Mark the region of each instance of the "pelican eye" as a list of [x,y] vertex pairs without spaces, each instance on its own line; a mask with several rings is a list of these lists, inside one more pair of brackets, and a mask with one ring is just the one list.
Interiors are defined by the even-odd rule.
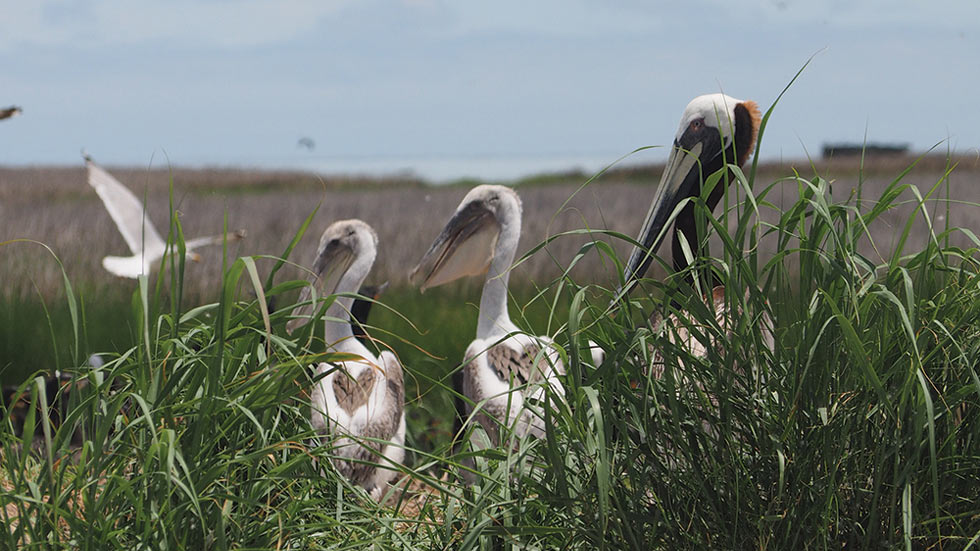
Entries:
[[690,123],[690,129],[693,131],[699,131],[705,126],[705,122],[703,118],[700,118],[695,120]]

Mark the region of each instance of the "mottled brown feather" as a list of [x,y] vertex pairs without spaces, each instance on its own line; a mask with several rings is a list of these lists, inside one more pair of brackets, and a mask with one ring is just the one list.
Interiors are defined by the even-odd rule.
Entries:
[[547,360],[536,345],[526,345],[522,351],[518,351],[503,343],[500,343],[490,348],[487,353],[487,362],[501,380],[508,383],[513,379],[521,384],[534,383],[544,380],[544,373],[548,366]]
[[333,377],[333,386],[335,395],[340,406],[348,415],[353,415],[356,410],[366,404],[374,386],[377,375],[373,368],[369,368],[362,371],[356,379],[352,378],[343,369]]
[[[336,458],[334,463],[340,473],[356,483],[361,484],[374,475],[379,457],[385,455],[384,444],[372,440],[390,440],[394,438],[402,416],[404,401],[403,373],[400,365],[396,362],[387,362],[387,392],[382,410],[387,413],[365,426],[357,437],[365,439],[357,443],[344,439],[348,448],[346,455],[348,459]],[[366,403],[379,374],[372,368],[363,371],[355,381],[344,372],[337,373],[333,382],[335,394],[339,404],[349,414]]]

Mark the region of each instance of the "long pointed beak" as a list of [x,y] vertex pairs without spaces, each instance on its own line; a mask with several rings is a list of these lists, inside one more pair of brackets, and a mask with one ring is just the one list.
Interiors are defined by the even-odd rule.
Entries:
[[421,291],[444,284],[465,276],[484,274],[489,267],[500,228],[499,224],[491,211],[480,202],[474,202],[457,211],[410,274],[409,278],[412,283],[420,286]]
[[[335,293],[341,279],[350,267],[354,259],[353,252],[349,247],[342,245],[338,246],[329,246],[322,251],[314,264],[313,271],[316,278],[313,284],[316,288],[318,297],[321,298]],[[297,301],[298,306],[293,309],[292,314],[293,318],[286,325],[287,332],[291,334],[297,327],[305,323],[315,311],[317,305],[311,304],[302,304],[311,300],[313,292],[310,286],[304,286]]]
[[667,234],[670,224],[673,220],[675,211],[681,200],[690,195],[692,182],[688,177],[692,170],[698,170],[698,164],[703,145],[698,143],[689,151],[684,150],[675,144],[672,149],[655,196],[637,239],[641,247],[634,246],[624,272],[624,286],[629,284],[633,279],[643,277]]

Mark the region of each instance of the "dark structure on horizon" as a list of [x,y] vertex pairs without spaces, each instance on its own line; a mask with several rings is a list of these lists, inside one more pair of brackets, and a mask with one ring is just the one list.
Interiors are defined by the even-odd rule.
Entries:
[[836,142],[838,143],[827,143],[823,145],[822,154],[823,158],[859,156],[863,155],[867,157],[872,156],[883,156],[904,155],[908,153],[911,144],[903,143],[873,143],[875,142],[864,143]]

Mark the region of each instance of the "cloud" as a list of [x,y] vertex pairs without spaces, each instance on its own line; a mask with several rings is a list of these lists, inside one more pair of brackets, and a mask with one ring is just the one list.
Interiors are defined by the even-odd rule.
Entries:
[[734,19],[743,24],[751,22],[758,26],[779,22],[783,24],[800,25],[826,24],[830,27],[846,30],[863,29],[878,29],[887,30],[897,26],[929,27],[946,29],[963,27],[965,22],[976,28],[976,21],[980,21],[980,3],[973,0],[951,0],[947,2],[924,3],[918,0],[865,0],[858,2],[847,0],[833,0],[818,2],[807,0],[757,0],[753,2],[734,4],[727,0],[702,0],[705,6],[703,18],[709,18],[711,12]]
[[179,46],[197,47],[204,46],[230,48],[266,45],[289,41],[312,31],[325,20],[337,14],[350,4],[350,0],[225,0],[160,2],[148,0],[97,0],[93,2],[42,0],[27,1],[5,0],[0,3],[0,49],[10,50],[19,47],[76,45],[119,46],[159,42],[169,42]]
[[[912,28],[924,30],[959,30],[976,27],[980,17],[980,3],[975,0],[951,0],[940,3],[924,3],[919,0],[829,0],[822,2],[807,0],[755,0],[733,3],[729,0],[695,0],[688,2],[650,2],[642,0],[620,0],[616,2],[600,2],[593,0],[498,0],[494,2],[454,2],[450,0],[401,0],[401,5],[440,21],[445,27],[436,29],[435,33],[446,33],[455,38],[498,35],[550,38],[587,38],[602,37],[615,41],[631,36],[671,36],[694,42],[702,41],[705,34],[722,32],[729,37],[765,33],[781,28],[790,28],[818,33],[826,30],[855,31],[876,30],[886,32]],[[371,9],[381,15],[385,12],[375,4]]]
[[629,2],[621,3],[597,3],[584,0],[541,0],[530,2],[515,0],[504,0],[488,3],[477,2],[463,4],[441,0],[444,8],[452,11],[454,16],[454,32],[459,35],[491,32],[509,32],[550,36],[592,36],[611,33],[638,33],[656,31],[669,22],[673,14],[667,11]]
[[677,29],[687,29],[691,37],[720,28],[741,26],[749,33],[771,25],[812,26],[826,23],[830,28],[859,29],[909,26],[948,29],[975,28],[980,18],[980,3],[975,0],[954,0],[934,5],[914,0],[883,0],[814,2],[799,0],[756,0],[735,5],[727,0],[700,0],[693,2],[651,3],[635,0],[607,3],[584,0],[543,0],[532,2],[506,0],[490,3],[461,3],[444,0],[403,0],[399,2],[338,0],[178,0],[167,2],[153,0],[0,0],[0,51],[27,49],[33,46],[106,47],[164,43],[187,48],[243,48],[279,44],[317,32],[328,32],[337,25],[363,24],[365,20],[396,30],[404,23],[392,13],[415,12],[419,18],[434,25],[433,33],[445,32],[454,37],[503,33],[542,36],[580,37],[664,34]]

